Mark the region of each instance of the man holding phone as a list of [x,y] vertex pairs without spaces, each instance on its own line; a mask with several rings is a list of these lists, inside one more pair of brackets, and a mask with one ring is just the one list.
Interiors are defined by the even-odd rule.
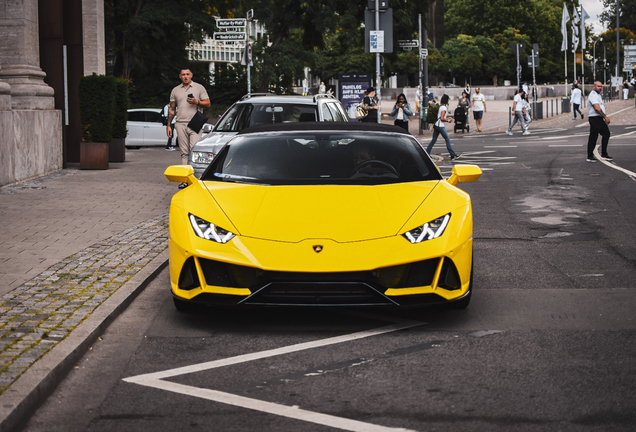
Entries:
[[181,153],[181,163],[185,165],[188,163],[189,154],[194,144],[200,140],[202,135],[203,129],[196,132],[189,128],[188,124],[197,111],[210,106],[210,101],[207,92],[203,86],[192,81],[192,72],[188,69],[182,69],[179,76],[182,83],[173,89],[170,96],[167,131],[167,136],[172,137],[172,119],[176,116],[175,128],[179,138],[178,142]]

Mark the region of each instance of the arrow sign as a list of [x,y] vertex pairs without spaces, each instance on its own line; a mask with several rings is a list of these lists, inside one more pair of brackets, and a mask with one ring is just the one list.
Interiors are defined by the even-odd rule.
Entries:
[[410,48],[415,47],[419,47],[419,41],[417,40],[400,40],[398,41],[399,47],[405,48],[409,47]]
[[247,40],[245,32],[215,32],[212,38],[216,41],[243,41]]

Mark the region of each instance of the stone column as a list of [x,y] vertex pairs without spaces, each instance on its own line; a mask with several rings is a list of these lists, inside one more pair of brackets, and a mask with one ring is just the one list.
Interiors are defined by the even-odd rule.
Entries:
[[37,0],[0,0],[0,80],[4,80],[11,87],[11,103],[13,109],[54,109],[54,90],[44,82],[45,73],[41,69],[39,63],[38,10]]
[[[11,89],[10,85],[0,80],[0,111],[9,111],[12,109],[11,104]],[[0,74],[2,69],[0,65]]]
[[84,75],[90,75],[94,73],[101,75],[105,75],[106,71],[105,52],[104,13],[104,7],[103,0],[82,0],[82,19],[83,39],[84,53],[83,51],[84,67]]

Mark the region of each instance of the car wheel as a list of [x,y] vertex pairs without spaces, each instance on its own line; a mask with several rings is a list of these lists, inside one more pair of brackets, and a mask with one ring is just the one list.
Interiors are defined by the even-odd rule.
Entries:
[[466,309],[470,303],[471,298],[473,289],[473,273],[474,261],[471,265],[471,271],[469,287],[467,295],[466,295],[460,300],[448,303],[447,307],[450,309]]

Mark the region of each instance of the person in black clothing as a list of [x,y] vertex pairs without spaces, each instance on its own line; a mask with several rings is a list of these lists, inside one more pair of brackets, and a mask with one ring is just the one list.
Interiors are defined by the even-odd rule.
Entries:
[[366,117],[361,121],[364,122],[377,123],[378,117],[378,111],[379,107],[377,103],[377,99],[375,97],[375,90],[372,86],[367,91],[367,96],[365,96],[363,100],[363,104],[365,109],[368,113]]

